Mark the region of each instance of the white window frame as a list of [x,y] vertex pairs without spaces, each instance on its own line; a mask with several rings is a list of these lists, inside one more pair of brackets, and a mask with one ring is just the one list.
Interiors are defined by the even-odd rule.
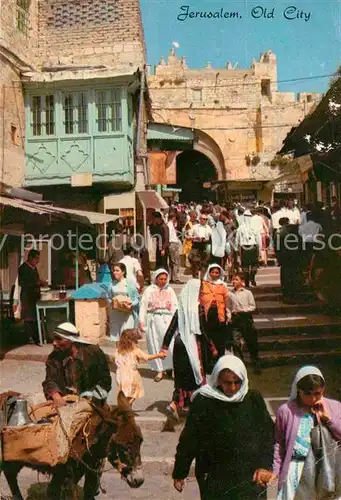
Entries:
[[[52,93],[40,94],[35,94],[30,96],[30,125],[31,137],[51,137],[55,136],[56,132],[56,97],[55,93],[51,92]],[[52,114],[53,120],[48,122],[49,124],[53,124],[53,133],[47,133],[47,119],[48,115],[47,110],[48,109],[47,102],[47,98],[52,96],[53,98]],[[36,112],[40,114],[40,121],[35,120],[35,111],[34,102],[35,98],[40,98],[40,106],[39,111]],[[40,133],[35,133],[35,131],[40,125]]]
[[[85,90],[80,90],[76,91],[62,91],[62,115],[63,131],[63,135],[67,136],[80,135],[89,135],[89,92]],[[72,104],[70,108],[67,108],[72,112],[71,120],[66,121],[66,112],[65,99],[70,96],[72,100]],[[85,111],[85,119],[84,121],[84,115],[80,121],[80,110],[82,107]],[[72,128],[68,129],[67,127],[67,123],[72,124]],[[85,124],[85,129],[82,125],[82,128],[80,132],[80,123]],[[82,97],[84,98],[84,103],[81,102]]]
[[[95,127],[96,133],[105,134],[122,133],[122,101],[123,93],[120,87],[108,89],[96,89],[95,94]],[[99,106],[102,106],[102,109],[106,111],[104,116],[100,118],[100,110]],[[99,102],[99,96],[104,97],[104,102]],[[105,128],[101,126],[105,124]],[[116,126],[113,125],[115,121]],[[116,111],[114,112],[115,107]]]

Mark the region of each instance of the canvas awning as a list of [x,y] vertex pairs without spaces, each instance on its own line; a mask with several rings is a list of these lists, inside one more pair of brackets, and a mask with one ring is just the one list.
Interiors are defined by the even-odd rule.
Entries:
[[143,191],[137,192],[137,195],[142,204],[145,209],[151,208],[156,210],[159,209],[168,209],[169,207],[167,203],[157,192],[153,190],[148,190],[150,191]]
[[50,215],[54,216],[58,215],[62,217],[68,218],[77,222],[88,225],[99,224],[104,224],[118,219],[118,215],[105,214],[97,212],[88,211],[58,207],[52,205],[35,203],[20,199],[0,196],[0,205],[8,206],[28,212],[41,215]]
[[194,139],[194,133],[190,128],[180,127],[164,124],[153,123],[149,123],[148,125],[147,140],[161,140],[182,141],[191,143]]

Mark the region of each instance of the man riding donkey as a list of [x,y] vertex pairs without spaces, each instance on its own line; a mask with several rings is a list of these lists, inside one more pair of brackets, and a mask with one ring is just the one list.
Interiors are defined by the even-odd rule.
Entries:
[[112,384],[108,363],[105,354],[98,346],[94,345],[88,340],[82,337],[76,327],[70,323],[63,323],[54,330],[54,338],[53,345],[54,349],[48,357],[46,364],[46,376],[43,385],[44,394],[47,400],[52,400],[55,407],[65,406],[66,402],[63,396],[73,394],[92,399],[105,403]]
[[[131,487],[138,487],[143,481],[142,473],[134,470],[139,454],[139,449],[142,442],[142,435],[134,420],[130,407],[118,398],[119,406],[111,409],[105,402],[111,387],[111,377],[106,356],[100,348],[81,336],[76,327],[70,323],[62,323],[54,331],[53,350],[46,362],[46,377],[42,384],[45,398],[52,403],[49,413],[57,412],[61,420],[67,408],[63,408],[71,401],[78,400],[80,405],[84,404],[85,398],[89,400],[90,420],[86,422],[87,432],[78,434],[74,438],[68,437],[70,445],[71,470],[64,461],[51,463],[51,468],[40,467],[38,461],[23,460],[21,464],[15,456],[7,459],[7,466],[4,471],[12,492],[18,493],[16,498],[22,498],[18,492],[16,476],[22,466],[27,465],[53,474],[47,493],[49,499],[60,499],[62,485],[68,478],[69,471],[71,471],[71,480],[75,485],[85,473],[84,498],[93,499],[99,494],[101,473],[105,455]],[[125,449],[127,434],[136,452],[129,466],[126,459],[123,464],[115,439],[120,441],[121,448]],[[31,412],[35,418],[40,410],[45,410],[44,403]],[[60,423],[64,434],[68,432],[64,421]],[[122,441],[120,437],[120,427],[128,428],[121,431]],[[86,447],[83,451],[85,438]],[[18,467],[14,464],[17,460]]]
[[[63,323],[54,330],[53,350],[46,362],[46,377],[42,384],[46,400],[52,400],[55,408],[63,407],[67,404],[65,396],[72,394],[88,398],[98,405],[102,405],[105,403],[112,384],[110,372],[106,357],[102,349],[88,340],[80,336],[80,333],[72,323]],[[93,465],[93,470],[86,478],[86,491],[89,496],[95,496],[99,494],[102,459]]]

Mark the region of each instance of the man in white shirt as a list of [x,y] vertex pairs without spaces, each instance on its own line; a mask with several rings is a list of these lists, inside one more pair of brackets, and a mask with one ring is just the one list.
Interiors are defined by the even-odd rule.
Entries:
[[314,221],[315,215],[311,212],[306,212],[306,219],[307,221],[299,226],[298,232],[302,239],[302,246],[304,258],[304,262],[305,272],[309,270],[311,259],[313,255],[314,251],[314,245],[319,241],[319,235],[322,235],[323,231],[322,226],[318,223]]
[[304,247],[304,242],[309,243],[313,243],[317,241],[316,239],[317,235],[322,233],[323,231],[322,226],[318,223],[314,221],[314,214],[310,212],[307,212],[306,216],[307,222],[300,224],[298,232],[302,238],[303,242],[303,249]]
[[127,273],[126,278],[136,286],[137,290],[142,293],[144,286],[144,278],[139,260],[132,256],[134,250],[130,247],[124,247],[123,250],[124,256],[119,262],[123,263],[126,267],[126,271]]
[[251,222],[251,227],[255,232],[259,238],[260,239],[262,232],[263,234],[264,228],[264,221],[262,217],[258,214],[256,209],[254,209],[250,212],[252,213]]
[[169,219],[167,224],[169,229],[169,257],[170,279],[170,283],[175,284],[183,284],[183,282],[179,280],[180,260],[180,247],[181,243],[178,236],[177,225],[177,214],[174,210],[169,213]]
[[286,206],[287,211],[287,215],[286,215],[289,219],[290,224],[300,224],[300,216],[301,216],[300,212],[298,208],[294,203],[294,200],[288,198],[287,203],[287,208]]
[[279,223],[280,218],[284,218],[288,217],[288,213],[286,207],[285,208],[285,203],[282,199],[279,209],[277,211],[273,213],[271,218],[272,222],[272,227],[274,232],[278,231],[281,227]]
[[261,235],[256,233],[251,224],[252,215],[250,210],[246,209],[244,213],[244,221],[238,228],[236,234],[236,246],[239,251],[241,265],[245,279],[245,286],[248,288],[251,282],[252,287],[257,285],[255,279],[258,267],[259,257],[259,251],[261,243]]
[[235,273],[232,279],[233,288],[230,292],[228,306],[232,314],[232,336],[235,348],[243,361],[242,347],[245,341],[248,348],[255,370],[257,374],[261,373],[258,343],[258,335],[254,323],[252,313],[256,310],[256,306],[254,296],[250,290],[245,289],[244,275],[241,273]]
[[195,224],[188,232],[188,239],[192,239],[192,247],[191,251],[189,255],[189,260],[191,264],[192,268],[192,274],[193,278],[197,278],[199,275],[199,268],[201,271],[201,277],[203,277],[205,273],[208,264],[210,253],[209,245],[211,238],[212,234],[212,230],[207,223],[207,215],[203,213],[199,218],[199,224]]

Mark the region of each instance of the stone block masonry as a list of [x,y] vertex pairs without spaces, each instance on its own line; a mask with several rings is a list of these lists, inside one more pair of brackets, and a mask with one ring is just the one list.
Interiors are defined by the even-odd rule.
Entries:
[[138,68],[143,69],[146,62],[146,52],[139,0],[30,0],[18,2],[17,0],[0,0],[0,181],[16,186],[23,185],[25,164],[24,148],[25,144],[25,124],[24,97],[22,80],[38,83],[47,80],[51,81],[53,76],[59,81],[71,79],[82,81],[94,77],[95,72],[93,68],[99,68],[97,76],[101,78],[113,78],[118,74],[130,73]]
[[[229,61],[223,68],[213,68],[209,62],[205,68],[189,68],[185,57],[179,58],[173,48],[166,61],[163,57],[155,69],[155,74],[149,74],[148,82],[155,122],[165,123],[194,128],[205,134],[200,136],[203,141],[215,145],[214,149],[220,168],[217,174],[219,180],[244,181],[248,180],[264,182],[271,179],[275,174],[270,168],[266,169],[267,164],[281,148],[282,141],[293,126],[296,126],[319,100],[321,95],[314,93],[302,93],[297,96],[292,92],[279,92],[277,86],[277,57],[270,49],[260,56],[259,60],[253,60],[249,69],[234,68]],[[247,164],[249,158],[258,158],[256,166]]]
[[84,65],[103,65],[120,70],[134,66],[143,66],[145,62],[145,47],[140,8],[138,0],[68,0],[47,0],[40,2],[39,15],[38,53],[42,66],[49,65],[55,57],[68,60],[71,64]]

